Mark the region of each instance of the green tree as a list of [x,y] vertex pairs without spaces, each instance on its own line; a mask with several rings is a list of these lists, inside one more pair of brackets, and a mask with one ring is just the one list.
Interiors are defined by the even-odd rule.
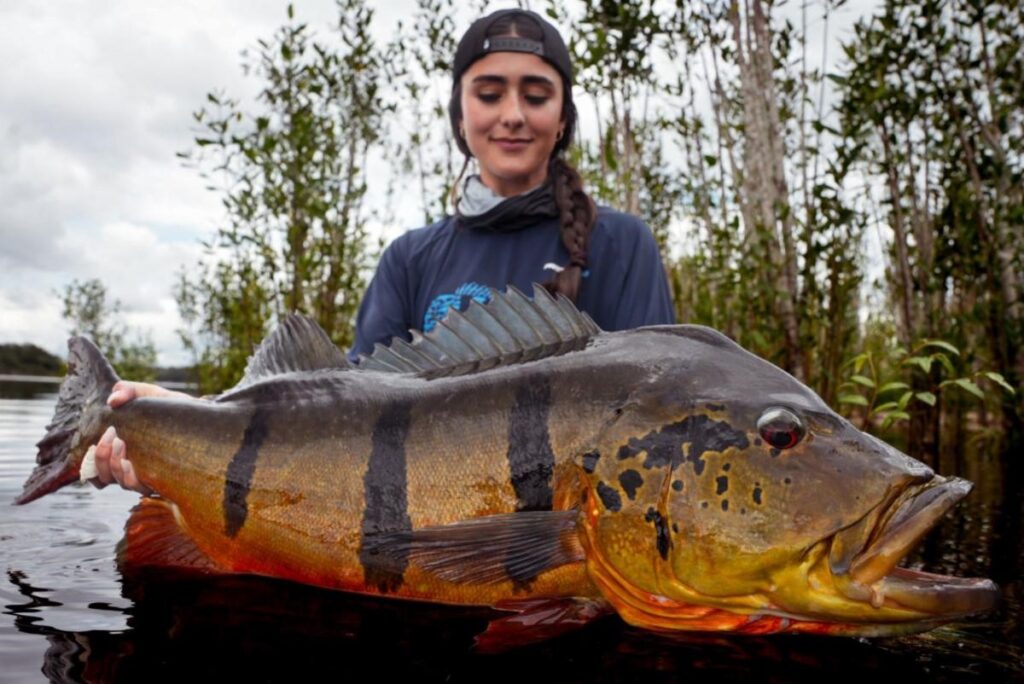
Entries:
[[247,58],[244,69],[262,82],[256,111],[249,111],[226,95],[209,93],[206,106],[193,115],[200,128],[193,151],[180,155],[211,181],[220,183],[227,220],[207,246],[207,256],[196,273],[182,275],[175,292],[184,324],[182,341],[196,356],[201,391],[218,391],[236,382],[244,371],[245,361],[272,322],[293,311],[313,316],[337,344],[345,347],[352,342],[354,318],[368,265],[366,192],[368,153],[375,147],[386,108],[379,90],[384,76],[382,56],[368,30],[374,13],[360,0],[339,0],[335,41],[316,40],[307,26],[297,21],[289,5],[288,22],[269,39],[259,41],[257,53]]
[[[834,78],[841,87],[842,131],[861,152],[857,170],[885,190],[873,202],[878,225],[888,237],[887,298],[894,311],[897,334],[906,349],[917,339],[942,339],[969,353],[963,354],[964,374],[973,376],[989,368],[1011,386],[1019,386],[1020,349],[1024,336],[1024,303],[1021,299],[1024,268],[1024,233],[1019,229],[1024,212],[1024,110],[1021,106],[1024,59],[1019,39],[1024,23],[1018,3],[954,0],[889,0],[876,14],[857,23],[854,40],[843,47],[848,66]],[[938,403],[917,407],[908,428],[911,451],[936,450],[946,403],[940,395]],[[1024,431],[1019,393],[1000,392],[990,403],[1001,416],[1004,426],[1020,437]],[[915,375],[912,390],[925,391],[940,380],[938,367]]]
[[772,14],[778,10],[772,2],[747,3],[677,2],[674,13],[663,20],[677,67],[664,91],[676,104],[663,120],[662,131],[681,149],[679,170],[673,182],[679,189],[682,222],[689,236],[674,272],[679,319],[718,327],[748,348],[783,367],[818,390],[828,400],[834,399],[839,369],[856,342],[862,264],[859,259],[865,217],[848,199],[845,188],[857,156],[841,144],[830,113],[824,109],[824,55],[808,56],[808,12],[817,9],[827,33],[830,2],[804,4],[799,27]]
[[123,378],[142,381],[153,381],[156,377],[156,349],[149,335],[131,330],[120,321],[122,306],[119,300],[109,300],[106,287],[99,278],[83,281],[74,280],[61,292],[62,315],[69,326],[69,334],[86,336],[93,341]]

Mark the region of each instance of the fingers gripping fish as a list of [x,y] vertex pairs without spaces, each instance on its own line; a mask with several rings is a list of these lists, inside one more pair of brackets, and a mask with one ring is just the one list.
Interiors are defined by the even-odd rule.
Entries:
[[53,421],[18,503],[25,503],[78,479],[83,456],[109,424],[125,439],[140,481],[159,495],[145,500],[128,523],[126,559],[140,564],[197,566],[209,571],[263,574],[345,591],[457,604],[511,607],[528,614],[520,625],[580,624],[613,608],[626,622],[648,629],[877,635],[923,630],[992,607],[1000,594],[992,581],[933,575],[897,567],[899,562],[971,487],[965,480],[945,477],[852,426],[794,378],[707,327],[678,325],[605,333],[567,301],[536,287],[533,300],[513,289],[450,315],[430,333],[392,342],[353,367],[312,320],[292,315],[259,347],[239,385],[210,402],[144,397],[112,410],[103,401],[118,378],[88,339],[71,338],[69,368]]

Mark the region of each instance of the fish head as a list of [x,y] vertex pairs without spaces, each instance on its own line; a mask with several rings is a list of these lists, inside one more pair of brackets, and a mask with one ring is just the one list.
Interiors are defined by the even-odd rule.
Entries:
[[972,486],[964,480],[936,475],[929,467],[857,428],[831,410],[815,393],[779,368],[747,352],[717,332],[696,326],[674,326],[642,331],[662,362],[620,408],[582,463],[587,485],[583,523],[590,575],[627,621],[649,628],[752,631],[795,631],[872,635],[919,631],[956,618],[992,608],[1000,594],[990,580],[952,578],[899,568],[898,563]]

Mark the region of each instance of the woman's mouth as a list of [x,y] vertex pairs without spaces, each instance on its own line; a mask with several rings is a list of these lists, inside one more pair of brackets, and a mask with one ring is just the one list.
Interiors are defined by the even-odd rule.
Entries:
[[523,150],[528,145],[532,142],[530,139],[512,138],[496,138],[491,141],[502,150],[512,152]]

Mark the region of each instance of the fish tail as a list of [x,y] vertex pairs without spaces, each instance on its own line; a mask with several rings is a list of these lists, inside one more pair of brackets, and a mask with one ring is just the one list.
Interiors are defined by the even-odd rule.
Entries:
[[86,337],[74,337],[69,340],[68,372],[61,386],[55,411],[44,438],[38,443],[37,466],[26,481],[21,494],[14,502],[19,505],[30,502],[79,479],[80,466],[88,446],[97,442],[110,415],[106,400],[113,386],[119,379],[102,352]]

